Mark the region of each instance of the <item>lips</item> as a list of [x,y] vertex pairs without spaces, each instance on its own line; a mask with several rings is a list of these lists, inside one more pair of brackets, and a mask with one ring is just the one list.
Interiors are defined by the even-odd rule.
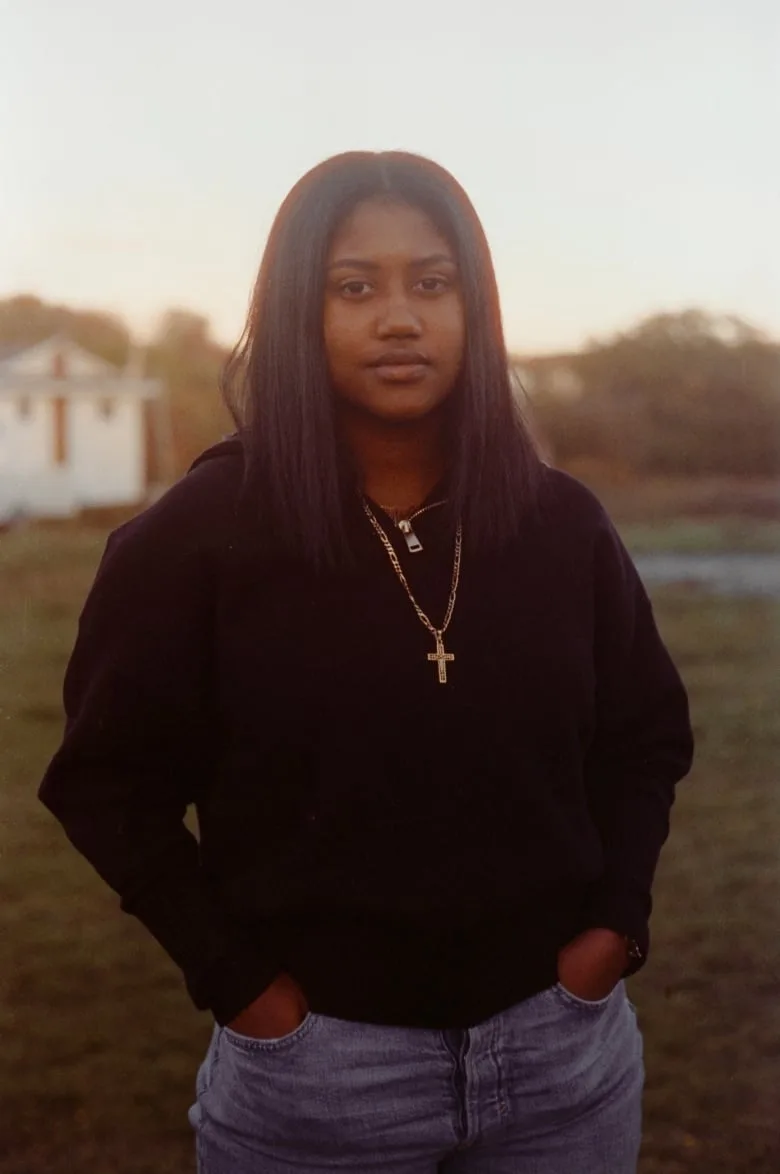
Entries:
[[427,357],[420,352],[402,351],[391,351],[383,354],[369,364],[378,379],[385,384],[416,384],[425,380],[430,370],[430,363]]
[[368,365],[375,368],[386,368],[408,366],[424,366],[429,364],[429,360],[422,352],[404,351],[389,351],[381,354]]

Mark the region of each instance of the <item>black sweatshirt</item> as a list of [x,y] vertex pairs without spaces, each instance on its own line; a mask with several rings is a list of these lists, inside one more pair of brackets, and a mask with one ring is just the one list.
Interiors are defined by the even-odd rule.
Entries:
[[[454,656],[445,685],[438,682],[433,639],[419,620],[356,496],[347,516],[355,557],[352,567],[328,574],[272,552],[240,495],[243,464],[239,443],[217,445],[154,505],[112,534],[86,603],[65,681],[66,732],[39,793],[79,849],[182,969],[192,1000],[224,1024],[259,995],[282,969],[297,978],[313,1012],[369,1022],[443,1028],[472,1025],[554,983],[558,949],[584,928],[604,926],[634,938],[647,951],[652,879],[668,827],[675,784],[691,767],[692,741],[685,691],[656,629],[647,594],[607,515],[589,490],[562,472],[545,468],[538,508],[511,545],[489,556],[474,554],[465,534],[461,582],[445,646]],[[415,554],[377,506],[418,602],[438,627],[444,615],[452,574],[453,537],[442,508],[432,508],[414,522],[424,549]],[[189,803],[197,807],[198,839],[181,822]]]

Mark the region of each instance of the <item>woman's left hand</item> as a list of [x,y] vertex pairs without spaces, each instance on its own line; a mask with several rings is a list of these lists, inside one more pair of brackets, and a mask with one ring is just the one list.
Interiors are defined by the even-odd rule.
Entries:
[[619,982],[629,963],[627,940],[615,931],[604,928],[595,928],[584,931],[560,950],[558,957],[558,978],[561,986],[578,998],[588,1001],[596,1001],[606,998]]

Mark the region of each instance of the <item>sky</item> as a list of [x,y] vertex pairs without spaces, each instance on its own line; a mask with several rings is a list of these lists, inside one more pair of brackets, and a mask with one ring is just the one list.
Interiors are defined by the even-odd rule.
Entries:
[[453,172],[468,191],[486,228],[498,274],[507,340],[515,352],[565,351],[631,326],[645,315],[696,305],[716,313],[735,313],[780,338],[780,4],[775,0],[397,0],[132,0],[0,0],[0,298],[24,292],[70,305],[118,312],[143,342],[166,309],[179,306],[208,316],[217,339],[231,344],[240,333],[267,232],[284,195],[304,171],[341,150],[403,148],[430,156]]

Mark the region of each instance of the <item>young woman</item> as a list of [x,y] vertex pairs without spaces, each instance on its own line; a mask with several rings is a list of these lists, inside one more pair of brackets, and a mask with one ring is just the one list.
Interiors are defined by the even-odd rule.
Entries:
[[[191,1112],[203,1174],[314,1174],[335,1168],[403,1174],[628,1174],[636,1169],[643,1074],[641,1036],[622,981],[647,957],[651,887],[677,783],[690,767],[692,746],[685,691],[658,634],[646,593],[604,509],[582,484],[540,462],[515,406],[489,248],[467,195],[441,167],[410,154],[351,153],[328,160],[303,177],[286,199],[269,236],[244,337],[227,367],[225,386],[238,434],[207,452],[160,501],[112,535],[85,608],[65,683],[66,733],[40,791],[74,843],[181,968],[192,1000],[216,1019]],[[181,822],[188,803],[198,809],[198,842]]]

